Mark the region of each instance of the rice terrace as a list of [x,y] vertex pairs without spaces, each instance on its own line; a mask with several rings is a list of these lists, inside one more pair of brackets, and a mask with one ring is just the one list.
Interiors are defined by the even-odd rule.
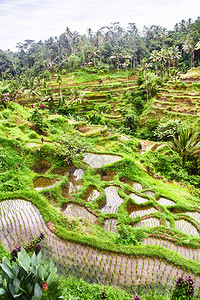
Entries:
[[[179,24],[176,31],[170,31],[164,40],[160,40],[155,27],[146,28],[146,36],[142,38],[134,28],[121,32],[118,24],[112,25],[106,35],[103,30],[97,42],[95,33],[88,36],[74,35],[75,44],[68,30],[59,39],[45,41],[42,45],[28,41],[11,58],[9,53],[0,52],[0,260],[0,299],[128,299],[173,299],[200,299],[200,82],[199,51],[200,19],[189,24]],[[186,40],[183,46],[180,41],[182,33],[189,38],[195,30],[197,34],[195,52],[186,50]],[[133,41],[139,45],[131,52]],[[38,56],[33,63],[33,53]],[[81,42],[85,39],[85,47]]]

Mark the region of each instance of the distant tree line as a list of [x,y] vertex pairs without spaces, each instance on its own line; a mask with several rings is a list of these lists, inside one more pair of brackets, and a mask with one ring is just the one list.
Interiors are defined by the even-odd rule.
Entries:
[[31,77],[37,76],[46,72],[57,73],[63,74],[69,70],[73,70],[82,66],[95,66],[100,69],[105,69],[134,68],[141,65],[145,68],[145,64],[150,60],[156,73],[164,74],[166,68],[175,68],[179,67],[182,71],[194,66],[199,66],[200,56],[200,16],[195,21],[189,20],[187,21],[183,20],[175,25],[173,30],[167,30],[161,26],[155,25],[148,27],[144,26],[143,31],[139,32],[135,23],[129,23],[127,28],[121,27],[119,22],[111,23],[111,25],[102,27],[94,33],[90,27],[87,31],[87,34],[80,34],[76,31],[72,31],[67,27],[64,33],[57,37],[50,37],[48,40],[36,42],[33,40],[26,40],[22,43],[17,44],[17,52],[13,52],[9,50],[5,51],[0,50],[0,77],[3,79],[19,76],[21,74],[25,74]]

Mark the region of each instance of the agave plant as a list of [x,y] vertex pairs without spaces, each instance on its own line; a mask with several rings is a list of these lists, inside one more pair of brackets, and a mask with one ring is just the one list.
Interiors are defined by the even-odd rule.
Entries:
[[35,300],[39,300],[43,298],[43,294],[50,288],[54,280],[57,270],[55,267],[53,262],[48,263],[46,266],[42,264],[41,257],[41,251],[37,256],[34,252],[31,257],[27,253],[22,247],[21,249],[17,254],[17,259],[14,261],[9,261],[8,258],[4,257],[2,262],[0,265],[0,295],[2,295],[2,299],[12,299]]

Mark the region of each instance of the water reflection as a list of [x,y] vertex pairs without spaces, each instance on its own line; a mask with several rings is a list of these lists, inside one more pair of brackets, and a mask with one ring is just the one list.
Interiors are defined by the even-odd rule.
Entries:
[[123,158],[120,156],[111,155],[105,154],[97,154],[89,153],[85,155],[83,161],[93,168],[99,168],[107,164],[110,164],[115,162]]

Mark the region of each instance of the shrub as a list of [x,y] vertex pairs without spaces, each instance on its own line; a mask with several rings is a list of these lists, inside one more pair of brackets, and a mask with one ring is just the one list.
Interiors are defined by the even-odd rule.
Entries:
[[92,111],[89,112],[86,117],[88,121],[93,123],[94,124],[102,124],[102,118],[101,114],[97,111],[92,110]]
[[141,139],[157,140],[154,134],[154,132],[157,128],[159,124],[159,120],[150,118],[151,119],[146,120],[144,124],[140,125],[139,131],[138,129],[137,132],[137,137]]
[[134,132],[136,131],[138,124],[138,118],[135,112],[136,111],[131,111],[133,110],[129,111],[125,118],[124,122],[124,126]]
[[33,122],[35,131],[38,133],[43,133],[43,130],[45,126],[42,114],[37,110],[39,109],[34,109],[30,117],[30,120]]
[[163,124],[158,125],[157,129],[154,132],[154,136],[159,140],[166,141],[173,140],[174,136],[176,137],[180,132],[181,130],[181,126],[180,121],[176,120],[171,120]]
[[131,92],[128,96],[127,102],[132,104],[133,109],[138,113],[136,114],[141,114],[143,110],[146,103],[146,100],[143,93],[139,91],[135,91]]
[[186,170],[184,169],[181,157],[174,151],[167,146],[163,147],[163,148],[155,152],[151,151],[146,152],[142,157],[141,162],[143,162],[147,169],[150,174],[160,173],[163,176],[171,180],[188,180],[188,174]]
[[37,133],[33,132],[32,131],[29,135],[28,133],[28,137],[31,139],[36,139],[37,137]]
[[[34,300],[45,299],[48,293],[48,299],[59,299],[59,291],[57,288],[57,283],[55,277],[57,270],[55,267],[53,262],[48,263],[46,266],[42,263],[41,258],[41,251],[37,256],[34,252],[30,257],[23,247],[17,252],[17,256],[14,260],[10,261],[5,256],[0,266],[0,291],[1,299],[13,299]],[[54,294],[54,298],[50,297]]]
[[176,284],[175,288],[172,293],[172,300],[181,300],[185,299],[189,300],[194,298],[194,288],[195,284],[194,281],[191,276],[188,275],[184,280],[183,277],[178,277],[177,281],[176,279]]
[[61,135],[63,136],[60,136],[60,144],[56,143],[55,146],[58,154],[58,159],[63,161],[63,163],[68,163],[72,162],[73,159],[78,159],[82,158],[83,154],[83,152],[88,152],[90,149],[90,147],[85,138],[78,135],[69,136],[65,135]]
[[137,245],[142,242],[143,239],[147,236],[145,232],[138,228],[136,229],[129,225],[122,224],[117,226],[117,233],[119,233],[114,236],[115,238],[115,242],[119,244],[130,244]]

